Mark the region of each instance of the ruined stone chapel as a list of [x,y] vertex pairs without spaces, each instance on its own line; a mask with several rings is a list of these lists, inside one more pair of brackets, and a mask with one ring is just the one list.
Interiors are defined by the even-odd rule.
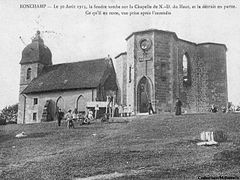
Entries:
[[206,112],[210,107],[213,104],[219,107],[227,106],[228,98],[227,84],[226,55],[227,47],[223,44],[208,42],[199,44],[181,39],[174,32],[151,29],[131,33],[126,39],[127,46],[126,51],[121,53],[113,59],[109,57],[92,60],[80,61],[70,63],[56,64],[52,64],[52,53],[38,33],[31,43],[25,47],[22,53],[22,58],[20,62],[21,68],[19,102],[18,123],[28,123],[41,122],[44,115],[45,108],[49,103],[53,104],[49,110],[53,120],[57,107],[61,107],[65,111],[76,108],[80,111],[85,111],[88,103],[97,101],[102,102],[107,101],[108,96],[113,97],[115,104],[122,105],[126,107],[133,114],[139,114],[148,112],[147,105],[150,100],[156,113],[170,113],[174,111],[176,98],[180,98],[183,103],[183,109],[188,113]]

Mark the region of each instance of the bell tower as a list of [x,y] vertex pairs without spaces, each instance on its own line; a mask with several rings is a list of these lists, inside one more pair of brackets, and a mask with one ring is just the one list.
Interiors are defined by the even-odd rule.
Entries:
[[132,33],[131,35],[126,38],[127,42],[127,71],[128,69],[127,77],[128,81],[127,82],[127,105],[130,106],[135,113],[147,113],[148,111],[147,104],[151,102],[155,110],[155,98],[154,83],[153,85],[154,79],[154,30],[147,30],[145,31],[141,31]]
[[31,82],[34,78],[38,77],[38,76],[42,71],[45,65],[46,66],[52,65],[52,54],[50,50],[47,46],[44,45],[44,42],[42,38],[41,39],[40,31],[37,31],[35,36],[32,40],[32,43],[31,43],[24,48],[22,52],[22,57],[20,63],[21,67],[20,74],[20,79],[19,98],[18,119],[17,123],[25,123],[25,116],[26,100],[27,96],[23,94],[22,93],[22,92]]

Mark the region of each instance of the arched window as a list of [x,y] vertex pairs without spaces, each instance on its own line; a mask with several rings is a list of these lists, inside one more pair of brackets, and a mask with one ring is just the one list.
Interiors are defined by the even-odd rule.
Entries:
[[183,56],[182,63],[183,77],[183,81],[184,85],[189,85],[187,86],[191,85],[191,76],[190,59],[187,53],[186,52]]
[[68,111],[65,109],[65,105],[64,100],[61,96],[57,98],[56,103],[56,109],[59,109],[60,107],[61,111],[66,112]]
[[86,109],[86,100],[81,94],[77,99],[76,106],[77,110],[81,112],[84,112]]
[[27,70],[27,74],[26,78],[27,80],[31,79],[31,68],[28,68]]

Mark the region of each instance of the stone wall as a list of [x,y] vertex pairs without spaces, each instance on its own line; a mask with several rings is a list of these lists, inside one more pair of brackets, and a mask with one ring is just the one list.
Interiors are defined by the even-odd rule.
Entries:
[[[136,39],[135,41],[135,36],[132,36],[127,42],[127,56],[126,79],[126,92],[127,96],[126,101],[126,106],[130,109],[128,110],[136,112],[136,104],[135,106],[136,100],[135,98],[136,94],[135,90],[136,82],[136,76],[137,70],[135,67],[135,45]],[[129,73],[129,69],[131,66],[131,78],[130,80]]]
[[[207,112],[213,103],[219,107],[226,106],[227,100],[227,84],[226,61],[226,50],[224,45],[222,45],[207,43],[198,45],[193,43],[181,40],[177,41],[178,64],[177,77],[175,75],[175,79],[178,79],[175,85],[175,90],[180,92],[175,92],[176,96],[179,96],[183,103],[183,108],[188,112]],[[188,86],[184,86],[183,79],[183,75],[182,62],[184,54],[187,54],[189,60],[190,66],[191,82]]]
[[[20,74],[20,80],[19,97],[18,115],[18,123],[25,123],[23,118],[25,115],[24,113],[25,111],[26,97],[20,93],[28,86],[29,83],[41,73],[44,66],[45,65],[43,65],[39,63],[31,63],[29,64],[25,64],[21,65]],[[30,67],[31,69],[31,76],[28,80],[27,77],[27,71]]]
[[[128,73],[127,74],[127,81],[128,105],[132,106],[135,112],[139,112],[139,108],[137,103],[139,98],[138,95],[137,90],[139,83],[140,80],[144,77],[146,77],[150,86],[150,94],[148,94],[149,98],[152,102],[154,109],[155,107],[155,101],[154,82],[154,57],[153,55],[154,51],[153,38],[154,40],[153,32],[149,32],[151,33],[143,33],[134,35],[129,39],[128,40],[127,51],[127,55],[128,59],[127,66]],[[141,49],[140,44],[143,39],[147,39],[151,41],[151,46],[148,50],[144,51]],[[129,75],[130,68],[131,66],[131,79],[129,79]]]
[[[187,111],[188,112],[195,112],[196,110],[196,94],[197,88],[199,88],[196,83],[197,83],[195,76],[196,70],[196,62],[197,58],[196,53],[196,44],[186,41],[181,40],[177,40],[174,46],[176,46],[175,50],[176,50],[176,67],[175,79],[177,80],[175,84],[174,99],[175,102],[177,96],[178,97],[179,97],[183,103],[183,109]],[[183,67],[183,58],[184,54],[187,58],[188,62],[188,69],[190,73],[189,76],[189,83],[184,84]]]
[[203,86],[207,89],[205,90],[207,99],[206,102],[208,107],[210,107],[212,103],[213,104],[220,108],[223,106],[227,107],[228,98],[227,83],[226,61],[226,47],[222,45],[207,43],[206,44],[202,44],[198,46],[198,51],[199,59],[203,60],[205,64],[206,76],[207,82],[205,86]]
[[[183,109],[189,112],[206,112],[213,103],[219,107],[227,106],[228,99],[227,84],[226,59],[226,47],[221,44],[208,43],[198,44],[183,40],[178,38],[175,33],[165,31],[153,30],[146,30],[148,31],[136,32],[130,35],[127,39],[127,53],[122,53],[113,61],[116,74],[118,88],[117,103],[125,105],[134,112],[139,112],[138,101],[138,85],[140,80],[145,76],[150,86],[150,91],[147,98],[152,101],[153,108],[159,113],[164,112],[173,112],[176,98],[179,97],[183,103]],[[47,100],[52,100],[55,104],[60,96],[64,99],[63,110],[74,109],[76,106],[76,102],[81,94],[84,98],[84,102],[95,100],[100,92],[105,95],[116,95],[112,92],[106,92],[104,89],[111,88],[115,77],[110,77],[108,81],[102,91],[98,90],[81,90],[61,92],[32,94],[30,95],[19,95],[19,100],[18,123],[27,123],[40,122],[44,106]],[[41,72],[44,65],[37,63],[24,64],[21,66],[20,83],[20,93],[25,89],[32,79],[38,76]],[[188,75],[189,81],[184,82],[183,61],[184,54],[188,60]],[[149,49],[143,50],[140,46],[141,42],[147,39],[151,45]],[[28,68],[31,68],[31,79],[26,78]],[[37,121],[32,121],[33,113],[37,113]],[[38,105],[33,105],[33,98],[38,98]]]
[[[148,31],[136,32],[130,35],[127,39],[127,72],[130,66],[134,66],[134,82],[127,82],[127,104],[134,104],[134,111],[138,113],[137,96],[137,86],[142,77],[146,77],[151,85],[151,98],[154,109],[158,112],[173,112],[174,110],[176,98],[179,97],[183,103],[183,110],[189,112],[207,112],[213,103],[219,107],[226,106],[228,100],[227,85],[226,58],[226,49],[225,45],[221,44],[210,43],[198,44],[184,40],[178,38],[175,33],[165,31],[153,30],[146,30]],[[144,52],[140,47],[140,43],[142,39],[149,39],[153,47]],[[183,68],[183,56],[186,56],[188,64],[187,71],[187,81],[183,80],[185,79]]]
[[[36,78],[42,71],[42,70],[44,66],[45,65],[43,65],[39,63],[33,63],[31,64],[27,64],[21,65],[20,74],[20,93],[23,90],[22,85],[26,85],[30,83],[32,79]],[[27,79],[27,72],[28,68],[31,68],[31,78],[29,79]]]
[[172,88],[173,78],[172,80],[173,72],[173,59],[172,43],[173,45],[172,39],[172,35],[166,33],[156,32],[155,31],[154,38],[154,67],[155,73],[154,71],[155,87],[155,100],[156,106],[155,108],[158,113],[163,112],[171,112],[172,100]]
[[[61,106],[61,109],[66,113],[69,109],[73,110],[75,109],[77,105],[77,101],[80,96],[83,96],[85,103],[89,101],[93,101],[96,97],[96,90],[88,89],[90,90],[81,90],[71,91],[61,92],[63,91],[48,93],[44,93],[32,94],[26,95],[25,119],[25,123],[37,123],[41,122],[42,115],[44,106],[45,105],[47,100],[52,100],[54,108],[54,113],[55,111],[57,100],[61,97],[63,100],[63,106]],[[24,113],[22,108],[19,113],[21,114],[21,118],[20,116],[17,123],[23,123],[23,115]],[[37,117],[36,121],[33,120],[33,113],[37,113]],[[38,104],[34,105],[33,100],[34,102],[34,98],[38,98]]]
[[122,53],[114,59],[113,62],[115,69],[114,67],[116,74],[116,79],[118,87],[119,87],[117,93],[117,103],[119,104],[126,105],[127,103],[127,95],[126,91],[127,79],[127,53]]

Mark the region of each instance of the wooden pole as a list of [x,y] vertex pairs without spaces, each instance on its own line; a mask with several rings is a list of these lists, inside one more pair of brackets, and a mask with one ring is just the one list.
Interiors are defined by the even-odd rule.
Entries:
[[97,117],[97,111],[99,110],[95,110],[95,120]]

